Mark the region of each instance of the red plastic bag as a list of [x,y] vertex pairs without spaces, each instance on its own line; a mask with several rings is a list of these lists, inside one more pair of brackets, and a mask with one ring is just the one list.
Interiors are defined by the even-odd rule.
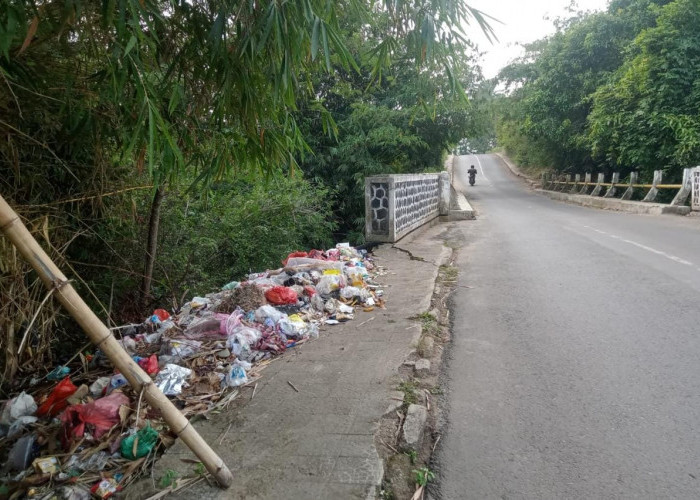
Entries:
[[276,305],[296,304],[298,300],[297,293],[292,289],[288,287],[279,286],[275,286],[265,292],[265,297],[269,303]]
[[156,315],[161,321],[165,321],[171,318],[170,314],[165,310],[163,309],[157,309],[153,311],[153,315]]
[[63,424],[63,430],[64,446],[71,441],[72,438],[82,438],[88,424],[92,427],[91,434],[98,439],[120,421],[119,410],[120,406],[128,406],[130,402],[129,398],[123,393],[117,391],[107,396],[90,403],[69,406],[61,416]]
[[321,260],[326,260],[326,258],[323,251],[314,249],[313,249],[309,252],[308,256],[309,258]]
[[310,286],[304,286],[304,290],[305,294],[309,297],[313,297],[316,293],[316,289],[314,287]]
[[68,406],[66,399],[76,392],[78,388],[71,382],[70,377],[66,377],[60,382],[56,386],[52,391],[47,399],[38,409],[36,413],[39,416],[55,416]]
[[282,261],[283,266],[286,266],[289,260],[289,259],[299,257],[307,257],[309,253],[302,251],[297,251],[290,253],[286,259]]
[[139,365],[147,374],[152,375],[159,373],[159,367],[158,360],[156,354],[152,354],[149,358],[143,358],[137,362]]

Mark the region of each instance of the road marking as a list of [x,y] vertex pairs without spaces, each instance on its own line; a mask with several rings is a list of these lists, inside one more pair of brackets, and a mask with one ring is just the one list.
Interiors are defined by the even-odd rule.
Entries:
[[617,240],[627,243],[654,254],[659,255],[677,263],[693,267],[696,267],[693,263],[676,256],[634,241],[594,228],[590,226],[584,225],[583,227]]
[[476,155],[471,155],[474,156],[476,158],[480,171],[481,169],[481,174],[486,182],[490,184],[490,182],[486,176],[485,175],[480,161],[478,156]]

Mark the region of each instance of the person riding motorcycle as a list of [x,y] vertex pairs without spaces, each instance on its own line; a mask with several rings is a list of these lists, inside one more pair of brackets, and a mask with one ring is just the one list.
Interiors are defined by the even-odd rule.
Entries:
[[475,165],[471,165],[467,172],[469,176],[469,184],[473,186],[475,182],[475,178],[477,173],[477,171],[474,166]]

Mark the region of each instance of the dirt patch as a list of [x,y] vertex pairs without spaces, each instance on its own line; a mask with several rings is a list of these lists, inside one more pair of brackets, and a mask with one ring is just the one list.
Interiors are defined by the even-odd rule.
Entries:
[[214,312],[230,314],[239,306],[246,311],[255,310],[266,303],[263,290],[259,287],[250,283],[244,283],[233,291],[225,292],[224,298]]
[[[377,448],[385,464],[385,473],[379,498],[387,500],[399,500],[410,499],[416,491],[417,482],[432,478],[432,472],[429,468],[432,454],[440,438],[438,423],[438,397],[443,393],[439,383],[439,376],[442,363],[445,344],[450,341],[448,299],[457,284],[458,269],[453,265],[456,258],[456,250],[453,250],[449,265],[441,266],[439,272],[431,302],[431,309],[420,314],[413,319],[421,324],[421,335],[409,357],[400,368],[395,390],[403,392],[403,402],[399,407],[385,415],[380,422],[379,430],[375,437]],[[422,438],[416,446],[408,446],[402,438],[402,429],[409,404],[422,405],[429,411]],[[416,362],[422,359],[430,360],[430,370],[416,370]]]

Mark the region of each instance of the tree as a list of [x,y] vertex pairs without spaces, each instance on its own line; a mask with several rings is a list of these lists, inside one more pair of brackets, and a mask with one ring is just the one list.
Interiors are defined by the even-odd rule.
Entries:
[[503,70],[500,77],[512,93],[501,101],[498,130],[499,140],[517,160],[561,170],[581,172],[597,168],[609,169],[613,166],[601,155],[593,155],[589,132],[589,117],[593,104],[593,96],[627,60],[632,42],[640,32],[654,24],[661,5],[667,1],[639,0],[619,0],[611,3],[607,11],[599,13],[578,13],[574,17],[558,23],[559,29],[554,35],[526,47],[528,51],[525,57]]
[[[339,20],[352,16],[371,29],[375,16],[387,17],[388,29],[376,41],[373,78],[379,81],[402,40],[403,56],[417,66],[436,60],[449,67],[452,44],[464,38],[462,24],[472,21],[485,25],[481,13],[458,1],[431,0],[339,3],[328,0],[306,0],[295,2],[223,0],[201,1],[168,0],[40,1],[2,0],[0,11],[0,69],[7,91],[2,100],[9,113],[0,125],[3,135],[10,138],[4,165],[8,170],[19,144],[29,144],[42,160],[34,162],[39,172],[49,164],[52,177],[82,179],[72,168],[77,161],[91,175],[90,162],[100,163],[103,172],[119,164],[135,171],[146,170],[154,188],[142,296],[148,296],[157,239],[158,208],[169,182],[195,173],[195,185],[206,186],[227,175],[252,176],[295,168],[295,154],[309,149],[294,115],[300,95],[313,100],[311,76],[319,64],[332,73],[331,56],[335,54],[338,66],[348,71],[356,66],[339,29]],[[34,123],[34,115],[26,111],[40,111],[44,105],[55,112],[52,123]],[[316,108],[322,120],[332,126],[321,106]]]
[[617,71],[611,82],[598,89],[593,98],[593,109],[590,116],[590,139],[594,154],[612,164],[627,169],[638,168],[649,176],[655,170],[665,166],[668,173],[680,181],[682,168],[700,163],[700,34],[697,29],[700,24],[700,0],[676,0],[662,8],[656,25],[641,32],[632,46],[633,57]]

